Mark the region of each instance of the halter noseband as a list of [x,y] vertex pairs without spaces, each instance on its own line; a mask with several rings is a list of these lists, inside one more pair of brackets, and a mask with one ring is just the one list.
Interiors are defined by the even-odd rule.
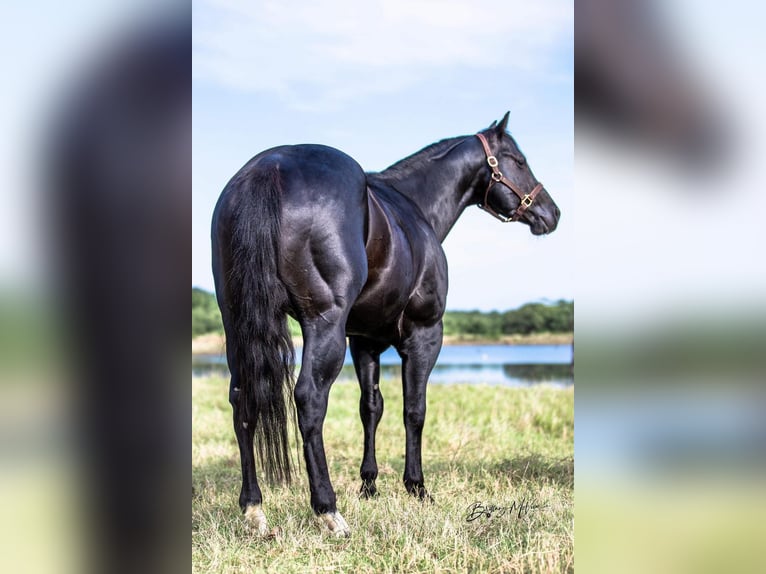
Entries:
[[[476,136],[481,142],[487,157],[487,162],[492,171],[489,184],[486,190],[483,203],[478,204],[478,207],[486,211],[503,222],[518,221],[523,214],[533,203],[537,195],[542,191],[543,185],[539,182],[530,193],[524,194],[509,180],[503,175],[498,166],[499,164],[497,159],[492,153],[486,138],[482,133],[477,133]],[[492,209],[488,202],[488,196],[491,189],[497,183],[501,183],[507,187],[519,197],[520,203],[510,217],[503,216]]]

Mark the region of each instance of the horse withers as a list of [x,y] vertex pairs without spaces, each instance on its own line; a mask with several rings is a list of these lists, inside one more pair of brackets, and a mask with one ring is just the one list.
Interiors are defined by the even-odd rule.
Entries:
[[[478,134],[440,140],[379,173],[365,173],[356,161],[339,150],[321,145],[280,146],[260,153],[241,168],[223,189],[213,216],[212,245],[215,286],[226,335],[226,354],[231,376],[229,395],[241,460],[242,484],[239,502],[247,520],[263,535],[268,532],[255,466],[254,447],[267,480],[288,483],[292,472],[287,423],[296,411],[310,487],[312,509],[332,534],[347,536],[351,530],[338,510],[327,467],[322,434],[330,388],[343,366],[347,336],[361,391],[360,414],[364,431],[364,452],[361,465],[361,496],[376,495],[375,431],[383,413],[383,398],[379,388],[380,354],[392,345],[402,358],[406,453],[403,480],[407,491],[421,499],[429,499],[421,465],[421,438],[426,412],[426,383],[442,346],[442,323],[447,291],[447,265],[441,243],[466,207],[477,204],[500,221],[525,223],[536,236],[554,231],[561,212],[535,177],[507,128],[508,114]],[[288,314],[299,322],[303,337],[301,368],[293,388],[293,348],[286,320]]]

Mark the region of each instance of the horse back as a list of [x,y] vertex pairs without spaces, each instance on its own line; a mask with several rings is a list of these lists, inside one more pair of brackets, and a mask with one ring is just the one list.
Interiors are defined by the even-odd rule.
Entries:
[[363,216],[366,209],[366,177],[361,167],[355,160],[340,150],[327,146],[315,144],[301,144],[275,147],[261,152],[246,163],[231,179],[223,190],[216,209],[216,217],[225,217],[226,213],[237,210],[243,194],[259,195],[259,190],[248,183],[265,175],[271,176],[279,188],[283,219],[307,218],[307,210],[316,215],[329,210],[336,216],[341,206]]

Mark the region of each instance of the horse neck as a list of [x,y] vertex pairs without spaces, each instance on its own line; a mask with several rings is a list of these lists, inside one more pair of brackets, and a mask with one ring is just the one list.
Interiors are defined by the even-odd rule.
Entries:
[[443,241],[465,208],[475,201],[476,190],[487,177],[482,177],[483,159],[483,151],[475,137],[476,146],[470,140],[473,136],[452,139],[450,145],[457,143],[459,139],[465,140],[458,147],[439,157],[443,148],[426,149],[389,168],[380,174],[381,178],[416,204],[431,225],[440,241]]

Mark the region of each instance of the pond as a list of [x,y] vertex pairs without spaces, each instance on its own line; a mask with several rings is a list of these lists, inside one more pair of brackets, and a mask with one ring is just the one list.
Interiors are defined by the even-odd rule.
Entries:
[[[573,353],[571,344],[558,345],[460,345],[444,346],[429,380],[430,384],[454,384],[458,383],[512,386],[528,386],[541,383],[561,387],[571,386],[574,382],[572,362]],[[192,355],[192,376],[228,375],[225,357],[217,354]],[[401,378],[401,359],[394,349],[390,349],[381,355],[381,378]],[[355,375],[350,354],[347,349],[344,367],[338,379],[354,379]],[[296,357],[300,358],[301,349],[296,347]]]

